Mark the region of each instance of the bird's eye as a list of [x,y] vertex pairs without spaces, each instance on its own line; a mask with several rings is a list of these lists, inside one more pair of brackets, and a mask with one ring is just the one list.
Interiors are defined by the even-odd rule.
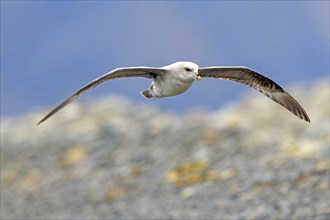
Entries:
[[193,71],[191,69],[187,68],[184,69],[188,72]]

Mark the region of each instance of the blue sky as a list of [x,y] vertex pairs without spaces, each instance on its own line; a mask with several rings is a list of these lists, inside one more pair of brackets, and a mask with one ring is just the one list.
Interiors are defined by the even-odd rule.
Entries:
[[[285,87],[329,76],[329,1],[219,1],[199,2],[165,1],[155,2],[143,1],[139,2],[127,1],[123,2],[103,1],[1,1],[1,116],[18,115],[38,109],[50,109],[90,81],[104,73],[118,67],[131,66],[163,66],[178,61],[194,61],[200,66],[233,65],[248,66],[269,77]],[[205,106],[211,109],[218,109],[230,100],[239,98],[244,93],[253,91],[242,85],[221,80],[211,80],[205,79],[193,85],[187,92],[179,96],[163,99],[145,99],[138,93],[149,86],[149,79],[126,79],[108,82],[85,94],[78,101],[114,94],[124,96],[138,103],[147,103],[156,105],[165,110],[178,112],[185,111],[192,107]]]

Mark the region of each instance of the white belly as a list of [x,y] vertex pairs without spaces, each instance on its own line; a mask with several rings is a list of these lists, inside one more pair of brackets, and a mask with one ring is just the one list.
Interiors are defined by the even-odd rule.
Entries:
[[192,85],[193,81],[189,82],[184,82],[175,80],[162,79],[162,80],[153,82],[153,87],[152,89],[153,97],[158,97],[158,98],[162,97],[173,96],[180,94],[184,92]]

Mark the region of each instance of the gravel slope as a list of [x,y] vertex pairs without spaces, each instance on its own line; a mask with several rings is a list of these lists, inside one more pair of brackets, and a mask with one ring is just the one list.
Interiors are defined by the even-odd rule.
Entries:
[[175,219],[179,218],[196,219],[329,219],[329,85],[326,79],[311,85],[290,90],[305,108],[311,119],[311,123],[303,122],[281,107],[256,93],[241,100],[235,104],[213,112],[202,110],[195,110],[183,115],[174,115],[146,105],[136,105],[125,99],[116,97],[103,98],[92,103],[83,104],[76,102],[37,128],[36,123],[46,111],[33,113],[17,118],[1,119],[1,219]]

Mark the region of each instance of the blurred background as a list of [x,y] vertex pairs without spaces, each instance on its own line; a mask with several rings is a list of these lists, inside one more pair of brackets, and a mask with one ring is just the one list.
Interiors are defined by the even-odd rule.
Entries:
[[[237,65],[249,67],[273,79],[281,85],[287,86],[319,79],[329,74],[329,2],[325,1],[235,2],[222,1],[218,2],[129,2],[95,1],[1,1],[1,116],[16,115],[42,108],[49,109],[95,78],[117,67],[136,66],[148,66],[161,67],[177,61],[192,61],[201,66]],[[164,99],[145,100],[139,93],[149,86],[150,81],[146,79],[126,79],[107,83],[83,96],[80,100],[93,98],[108,94],[119,94],[139,103],[151,103],[170,111],[181,112],[196,106],[206,106],[211,109],[216,109],[228,101],[237,98],[250,89],[234,83],[214,80],[204,80],[194,85],[185,95]]]
[[[0,197],[1,219],[329,219],[330,138],[329,37],[329,1],[205,1],[201,2],[163,1],[159,2],[75,1],[1,1],[1,151],[0,158],[1,178]],[[240,65],[248,66],[273,79],[290,92],[302,105],[311,119],[311,124],[301,120],[279,105],[246,86],[226,81],[204,79],[180,96],[161,99],[145,99],[138,93],[149,86],[151,80],[135,78],[108,82],[89,92],[40,126],[35,125],[49,109],[95,78],[117,67],[146,65],[158,67],[183,60],[196,62],[199,66]]]

